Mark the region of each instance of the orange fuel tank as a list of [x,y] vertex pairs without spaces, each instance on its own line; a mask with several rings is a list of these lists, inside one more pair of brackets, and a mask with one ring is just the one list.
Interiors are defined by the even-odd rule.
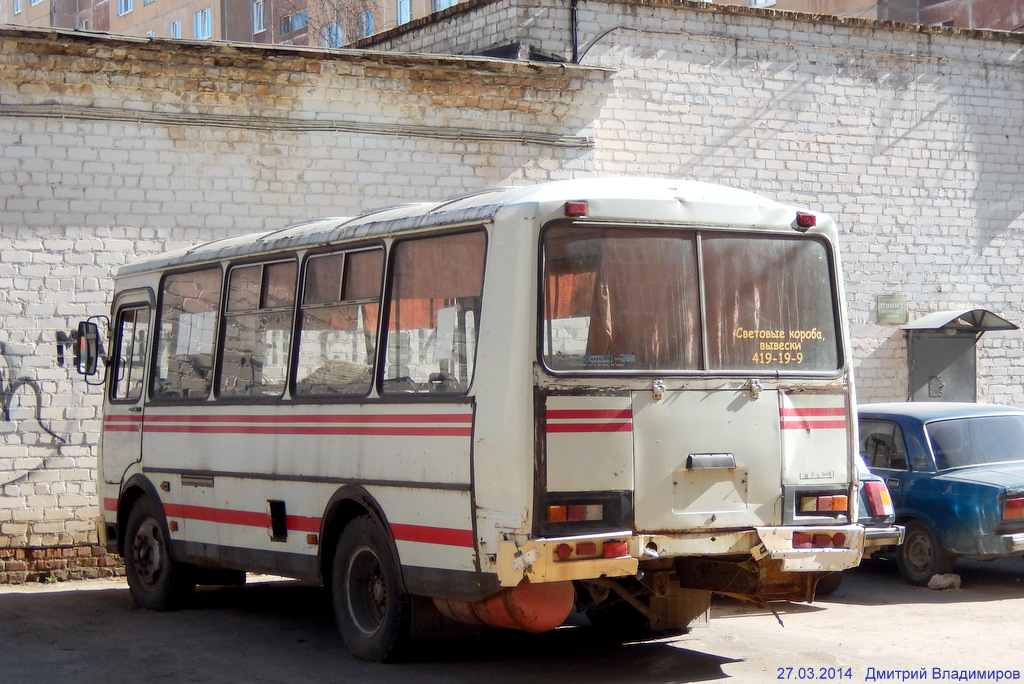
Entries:
[[442,614],[449,618],[465,623],[535,632],[544,632],[555,628],[562,624],[572,610],[574,599],[574,588],[570,581],[534,584],[524,582],[514,588],[506,589],[479,602],[435,598],[434,602]]

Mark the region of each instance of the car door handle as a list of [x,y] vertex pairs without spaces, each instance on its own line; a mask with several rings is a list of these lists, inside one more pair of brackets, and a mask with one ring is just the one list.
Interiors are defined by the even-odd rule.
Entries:
[[897,478],[886,478],[886,485],[891,488],[898,487],[900,484],[900,480]]

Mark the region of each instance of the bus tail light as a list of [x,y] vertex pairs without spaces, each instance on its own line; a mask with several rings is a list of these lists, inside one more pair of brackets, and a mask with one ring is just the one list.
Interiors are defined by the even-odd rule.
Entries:
[[1024,497],[1018,497],[1016,498],[1010,498],[1006,499],[1004,506],[1003,518],[1006,520],[1019,520],[1024,519]]
[[842,532],[828,533],[815,533],[799,531],[793,533],[791,545],[795,549],[824,548],[846,548],[847,539],[846,534]]
[[799,508],[800,513],[820,513],[847,512],[849,501],[848,496],[844,495],[815,495],[810,496],[800,497]]
[[587,505],[554,505],[548,507],[548,522],[565,522],[598,521],[603,520],[604,516],[604,509],[603,505],[597,504],[589,504]]
[[621,558],[629,555],[628,542],[620,540],[607,540],[602,543],[592,541],[562,542],[555,547],[554,553],[556,561],[581,560],[599,558]]
[[[870,513],[872,517],[886,517],[894,515],[894,509],[890,494],[884,483],[879,481],[869,481],[864,483],[863,491],[866,496],[866,501]],[[1020,501],[1024,502],[1024,498]]]

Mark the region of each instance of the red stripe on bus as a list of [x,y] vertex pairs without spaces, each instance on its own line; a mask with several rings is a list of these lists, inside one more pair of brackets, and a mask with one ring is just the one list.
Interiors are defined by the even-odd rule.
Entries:
[[[270,515],[265,512],[240,511],[179,504],[164,504],[165,515],[169,517],[254,527],[270,528]],[[475,547],[472,530],[465,530],[402,524],[392,524],[391,529],[395,540],[471,548]],[[294,516],[286,516],[287,528],[293,531],[316,533],[320,531],[321,519],[312,517]]]
[[396,541],[416,542],[470,548],[474,547],[473,531],[456,529],[421,526],[395,523],[391,525],[392,533]]
[[[165,515],[190,520],[197,520],[251,527],[270,528],[271,518],[268,512],[257,512],[233,510],[178,504],[164,504]],[[286,526],[289,531],[319,533],[322,519],[313,517],[286,515]]]
[[780,415],[785,416],[810,417],[815,416],[845,416],[846,410],[841,406],[836,408],[784,408],[780,409]]
[[397,426],[392,427],[352,426],[304,426],[230,425],[147,425],[143,428],[146,433],[222,434],[329,435],[421,436],[472,437],[472,428]]
[[845,429],[846,425],[846,421],[810,421],[786,420],[781,423],[781,429],[804,429],[808,430],[817,429]]
[[558,424],[554,424],[548,423],[546,429],[547,433],[583,433],[592,432],[596,433],[617,432],[632,432],[632,423],[600,423]]
[[628,408],[626,409],[607,410],[591,409],[554,409],[546,411],[546,416],[548,420],[575,419],[597,419],[601,418],[606,419],[632,419],[632,410]]
[[366,424],[385,423],[472,423],[472,414],[411,414],[337,415],[281,415],[228,414],[150,415],[145,416],[145,423],[160,422],[229,423],[252,423],[274,422],[299,424],[336,423],[362,423]]
[[108,422],[128,422],[137,423],[142,421],[142,415],[109,415],[104,417],[104,420]]
[[164,512],[167,517],[174,517],[189,520],[197,520],[246,526],[266,528],[270,527],[270,515],[266,512],[239,511],[179,504],[164,504]]

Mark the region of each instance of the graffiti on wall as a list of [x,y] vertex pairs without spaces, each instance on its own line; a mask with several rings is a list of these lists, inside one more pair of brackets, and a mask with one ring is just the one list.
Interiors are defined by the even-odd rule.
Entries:
[[43,468],[48,457],[55,455],[66,440],[53,431],[42,415],[44,393],[38,381],[26,376],[14,377],[5,346],[0,342],[0,435],[0,487],[17,482],[33,471]]

